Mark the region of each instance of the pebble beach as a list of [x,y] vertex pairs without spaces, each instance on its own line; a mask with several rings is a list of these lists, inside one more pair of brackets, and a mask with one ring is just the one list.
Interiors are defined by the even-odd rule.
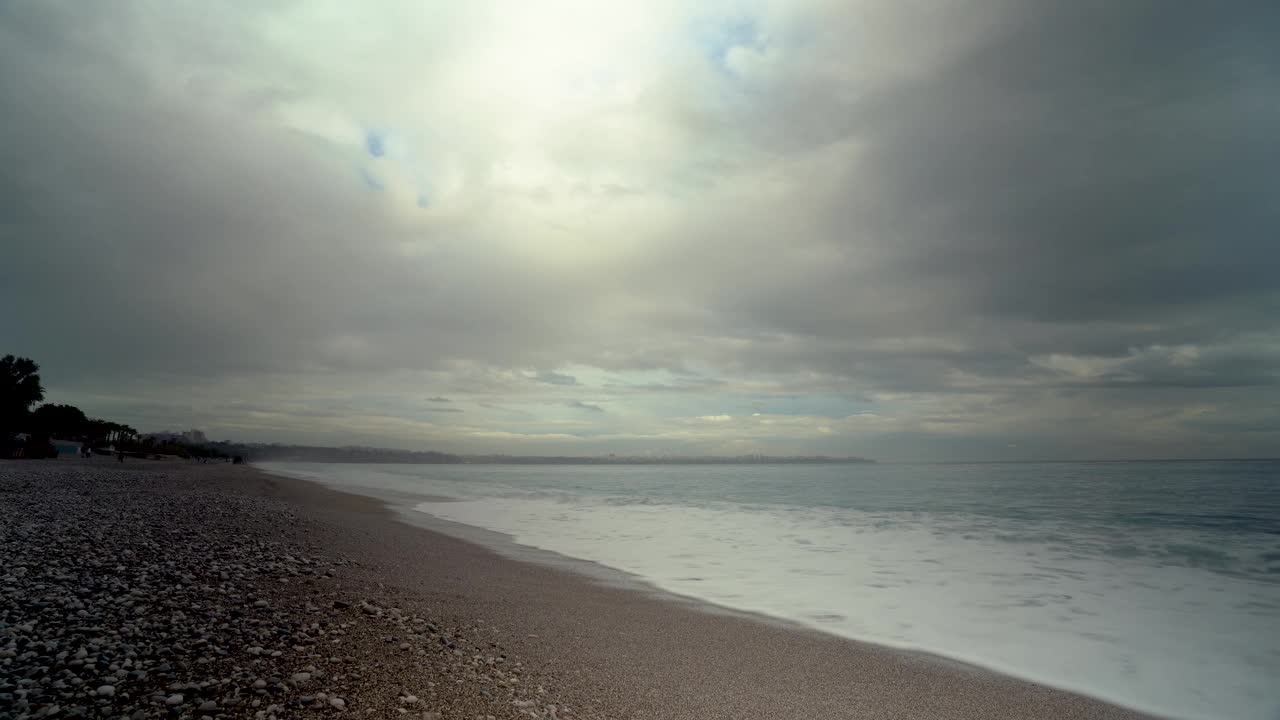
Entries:
[[593,581],[561,569],[517,562],[470,543],[399,522],[378,501],[239,466],[95,460],[0,462],[0,717],[191,718],[406,717],[426,720],[512,718],[1136,718],[1142,715],[1094,700],[933,657],[854,642]]
[[479,628],[399,610],[372,589],[368,593],[338,578],[352,563],[339,555],[316,553],[305,540],[309,530],[282,500],[234,492],[214,481],[243,474],[237,469],[173,465],[55,462],[0,465],[0,637],[0,717],[287,718],[306,712],[355,714],[362,717],[469,718],[570,716],[572,709],[556,707],[536,684],[522,682],[522,666],[508,657],[499,644],[469,636]]

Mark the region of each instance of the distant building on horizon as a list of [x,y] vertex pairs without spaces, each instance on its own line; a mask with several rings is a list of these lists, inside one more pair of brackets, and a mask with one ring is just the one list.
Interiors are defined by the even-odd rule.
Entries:
[[192,444],[205,444],[209,442],[206,435],[203,431],[196,429],[193,429],[185,431],[179,432],[166,431],[144,434],[143,437],[166,442],[177,442],[179,441]]

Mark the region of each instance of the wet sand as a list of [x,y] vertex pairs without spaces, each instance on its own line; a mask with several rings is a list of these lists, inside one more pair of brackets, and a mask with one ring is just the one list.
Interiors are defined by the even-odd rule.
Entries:
[[482,620],[532,664],[553,676],[558,696],[579,707],[595,708],[610,718],[1135,718],[1148,716],[1092,699],[932,656],[861,643],[736,613],[710,612],[692,602],[672,602],[657,595],[596,581],[562,568],[516,561],[479,545],[397,520],[396,513],[371,498],[339,492],[305,480],[260,474],[260,491],[288,500],[320,523],[323,541],[364,562],[367,582],[382,583],[407,598]]

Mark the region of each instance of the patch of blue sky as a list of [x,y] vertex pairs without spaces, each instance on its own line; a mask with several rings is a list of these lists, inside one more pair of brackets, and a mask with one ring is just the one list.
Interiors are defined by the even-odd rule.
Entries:
[[386,134],[378,130],[371,129],[366,132],[365,143],[366,150],[371,157],[376,158],[381,158],[385,156],[387,152],[387,139]]
[[360,168],[360,175],[361,179],[367,188],[375,192],[379,192],[385,190],[385,182],[371,171],[369,168]]
[[[736,81],[741,79],[730,64],[729,57],[733,48],[743,48],[763,52],[778,50],[794,53],[813,43],[822,28],[802,19],[794,19],[784,24],[765,27],[746,7],[731,16],[705,17],[695,20],[689,32],[704,58],[726,79]],[[740,91],[744,90],[738,82],[729,82],[725,86]]]
[[412,146],[404,136],[385,129],[370,127],[365,132],[362,149],[365,156],[375,162],[361,168],[360,175],[364,185],[371,191],[382,191],[386,189],[387,182],[383,173],[378,172],[373,168],[383,162],[396,165],[395,175],[399,176],[408,175],[416,185],[416,203],[419,208],[426,209],[431,206],[431,187],[428,174],[423,163],[416,159],[412,150]]
[[[732,16],[726,17],[703,18],[694,22],[690,30],[693,43],[720,80],[709,94],[703,96],[702,100],[719,107],[720,111],[731,114],[750,113],[756,99],[754,89],[732,66],[729,57],[734,48],[746,48],[762,52],[774,41],[749,12],[742,11]],[[691,179],[696,186],[699,178],[695,177]]]
[[735,47],[757,47],[761,44],[760,29],[757,22],[749,16],[738,16],[729,18],[703,19],[694,23],[693,35],[705,58],[721,71],[732,74],[726,63],[728,53]]

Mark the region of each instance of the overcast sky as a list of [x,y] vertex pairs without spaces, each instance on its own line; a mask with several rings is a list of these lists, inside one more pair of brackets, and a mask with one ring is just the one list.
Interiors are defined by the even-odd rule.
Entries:
[[858,454],[891,461],[1280,455],[1280,3],[1268,2],[758,0],[678,2],[115,2],[0,2],[0,350],[39,361],[49,398],[147,430],[200,428],[217,438],[509,453]]

